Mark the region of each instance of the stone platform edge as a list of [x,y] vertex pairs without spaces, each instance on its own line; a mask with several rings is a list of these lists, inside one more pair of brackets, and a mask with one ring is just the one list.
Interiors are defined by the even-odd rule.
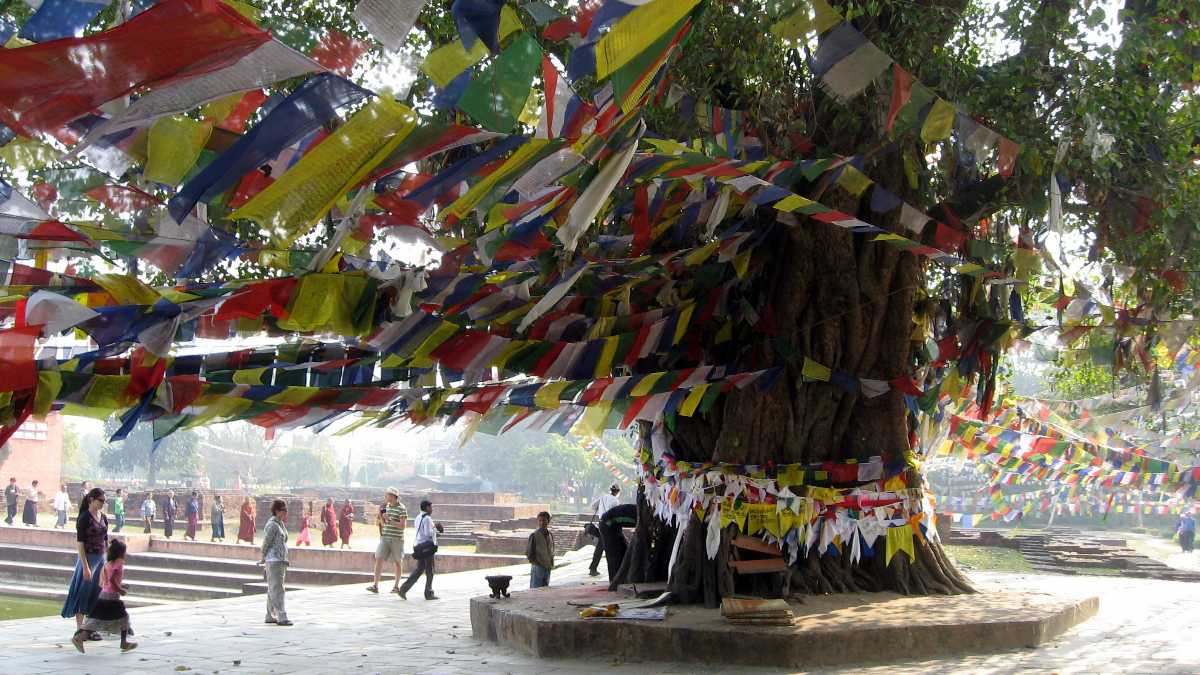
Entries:
[[[894,663],[948,656],[998,652],[1013,649],[1037,647],[1059,637],[1068,630],[1094,616],[1099,608],[1099,597],[1063,598],[1057,607],[1030,610],[1030,617],[1013,620],[956,623],[943,618],[908,626],[862,624],[840,628],[795,629],[764,626],[739,626],[721,623],[705,625],[673,625],[667,622],[623,620],[581,620],[573,615],[569,618],[551,618],[526,610],[509,600],[480,596],[469,601],[473,637],[499,643],[539,658],[576,658],[590,656],[636,662],[714,663],[766,667],[813,668]],[[514,594],[513,599],[529,594],[524,592]]]

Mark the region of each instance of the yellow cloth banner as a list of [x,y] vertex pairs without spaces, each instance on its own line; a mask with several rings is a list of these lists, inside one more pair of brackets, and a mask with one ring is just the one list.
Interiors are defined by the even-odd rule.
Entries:
[[[344,336],[363,335],[370,331],[374,309],[375,297],[366,298],[370,306],[360,310],[359,306],[368,287],[368,279],[363,276],[354,276],[343,274],[326,274],[316,273],[301,277],[289,305],[287,318],[281,319],[276,323],[281,329],[299,332],[326,332]],[[355,323],[356,310],[358,315]]]
[[21,169],[32,171],[45,168],[58,163],[61,153],[47,143],[34,139],[16,138],[0,148],[0,161],[15,169]]
[[680,313],[672,341],[672,345],[678,344],[682,339],[686,333],[689,324],[695,308],[694,302],[684,306]]
[[586,407],[583,415],[574,428],[574,433],[585,436],[598,438],[602,435],[606,420],[611,410],[612,401],[601,401],[594,405]]
[[230,215],[230,219],[244,219],[253,221],[272,232],[274,242],[280,246],[289,246],[295,239],[304,234],[329,211],[341,196],[359,182],[413,130],[415,116],[412,110],[391,100],[388,96],[378,96],[355,114],[331,136],[320,143],[279,179]]
[[237,384],[258,385],[264,384],[263,379],[263,374],[268,370],[265,368],[248,369],[235,371],[232,377],[233,382]]
[[814,204],[815,202],[795,194],[791,194],[775,203],[774,208],[777,210],[789,212]]
[[870,187],[873,181],[853,166],[851,165],[846,165],[837,180],[837,184],[852,195],[857,197]]
[[890,565],[890,562],[896,552],[901,551],[908,553],[910,563],[915,560],[915,552],[913,540],[913,532],[910,525],[906,524],[898,527],[891,527],[887,529],[886,538],[885,565]]
[[656,383],[668,373],[663,372],[649,374],[636,384],[630,392],[630,397],[641,397],[649,394]]
[[637,56],[682,19],[698,4],[700,0],[652,0],[652,2],[639,6],[624,17],[606,34],[600,40],[595,50],[597,80],[604,79]]
[[199,121],[180,115],[174,115],[157,119],[150,127],[147,143],[148,156],[143,172],[143,179],[172,187],[178,186],[191,168],[195,165],[212,132],[212,123]]
[[278,393],[267,398],[266,402],[293,406],[302,405],[321,392],[320,388],[315,387],[293,386],[288,386]]
[[921,138],[925,143],[929,143],[946,139],[950,136],[955,118],[956,111],[953,105],[939,97],[935,101],[921,129]]
[[466,216],[482,198],[490,194],[496,185],[523,167],[550,142],[544,139],[531,139],[520,147],[498,168],[472,186],[464,195],[438,214],[438,219],[442,220],[449,214],[461,219]]
[[770,30],[774,35],[784,39],[800,39],[811,33],[822,34],[842,21],[842,16],[823,0],[811,0],[811,7],[801,6],[796,11],[773,24]]
[[605,339],[603,347],[594,372],[594,377],[599,378],[608,376],[612,369],[612,363],[617,349],[619,345],[619,338],[615,337],[610,337]]

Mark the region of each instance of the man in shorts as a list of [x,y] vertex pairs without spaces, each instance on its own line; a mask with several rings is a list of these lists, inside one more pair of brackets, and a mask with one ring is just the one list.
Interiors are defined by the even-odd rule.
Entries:
[[383,565],[387,561],[393,561],[395,569],[394,586],[392,592],[399,593],[399,586],[402,575],[403,546],[404,530],[408,514],[404,506],[399,500],[399,492],[395,487],[389,487],[386,491],[386,502],[380,512],[381,532],[380,540],[376,550],[374,570],[374,583],[366,589],[373,593],[377,593]]

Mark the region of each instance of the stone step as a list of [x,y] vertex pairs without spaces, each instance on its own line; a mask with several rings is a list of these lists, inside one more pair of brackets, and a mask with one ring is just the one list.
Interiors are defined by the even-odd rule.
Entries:
[[[0,594],[28,598],[64,602],[68,594],[68,588],[64,585],[46,586],[34,584],[0,583]],[[167,605],[170,601],[142,596],[138,598],[127,596],[123,599],[126,606],[130,608]]]
[[[213,585],[219,587],[237,588],[247,581],[261,579],[263,574],[254,561],[146,552],[129,555],[127,565],[127,577],[134,580],[161,581],[177,581],[191,585]],[[74,567],[77,557],[76,552],[58,548],[0,545],[0,560],[11,560]],[[315,569],[294,567],[289,570],[289,577],[302,585],[323,586],[369,582],[373,579],[370,573]]]
[[[198,600],[236,597],[242,595],[241,587],[233,588],[223,588],[170,581],[158,581],[129,578],[127,582],[131,595],[173,600]],[[51,585],[57,583],[66,589],[74,572],[74,565],[67,566],[25,562],[0,561],[0,581]]]

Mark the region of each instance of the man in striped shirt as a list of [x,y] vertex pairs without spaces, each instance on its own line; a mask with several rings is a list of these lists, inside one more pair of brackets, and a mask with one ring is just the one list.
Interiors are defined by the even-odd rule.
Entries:
[[399,593],[399,585],[402,574],[403,546],[404,530],[408,514],[404,506],[399,500],[399,492],[395,487],[389,487],[386,491],[386,503],[380,511],[381,534],[375,557],[374,574],[374,583],[366,589],[373,593],[377,593],[383,565],[386,561],[393,561],[395,569],[394,585],[392,592]]

